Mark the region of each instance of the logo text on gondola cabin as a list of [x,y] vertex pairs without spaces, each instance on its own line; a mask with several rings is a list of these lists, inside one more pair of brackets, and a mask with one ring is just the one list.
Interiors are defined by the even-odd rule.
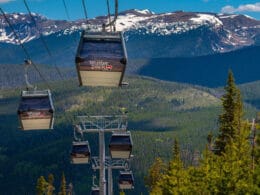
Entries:
[[91,69],[94,70],[112,70],[113,66],[108,62],[100,60],[90,60],[89,63],[91,65]]

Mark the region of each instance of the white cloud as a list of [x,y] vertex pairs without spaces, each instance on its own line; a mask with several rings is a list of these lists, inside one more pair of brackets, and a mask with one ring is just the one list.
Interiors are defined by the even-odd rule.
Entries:
[[221,9],[222,14],[223,13],[234,13],[235,12],[235,8],[232,6],[229,5],[224,7]]
[[221,12],[224,13],[228,13],[243,12],[260,12],[260,2],[254,4],[250,4],[240,5],[240,6],[236,8],[232,6],[228,5],[222,8]]
[[7,2],[15,1],[13,0],[0,0],[0,4],[9,3]]

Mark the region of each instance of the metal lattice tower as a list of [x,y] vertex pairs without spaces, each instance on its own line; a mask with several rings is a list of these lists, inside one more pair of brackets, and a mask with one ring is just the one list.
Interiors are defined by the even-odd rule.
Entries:
[[128,159],[113,159],[109,156],[105,156],[105,141],[104,137],[105,133],[112,132],[124,133],[127,129],[127,115],[117,115],[113,116],[109,115],[105,115],[103,116],[77,116],[79,122],[77,127],[80,133],[99,133],[99,157],[92,157],[91,161],[93,170],[99,170],[99,195],[106,195],[106,190],[107,192],[106,185],[107,181],[106,180],[106,170],[108,170],[108,195],[113,195],[113,186],[112,169],[128,169]]

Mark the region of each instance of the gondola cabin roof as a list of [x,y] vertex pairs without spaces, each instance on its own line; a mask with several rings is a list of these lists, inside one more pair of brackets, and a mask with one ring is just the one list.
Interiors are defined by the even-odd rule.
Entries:
[[82,141],[80,142],[73,142],[72,145],[72,153],[90,153],[89,143],[86,141]]
[[80,52],[79,50],[79,55],[82,57],[96,59],[115,59],[119,58],[120,59],[126,57],[124,51],[124,49],[122,43],[122,37],[120,33],[94,33],[96,34],[90,33],[86,33],[86,31],[83,35],[82,46]]
[[122,134],[114,134],[116,133],[112,134],[110,141],[110,145],[109,143],[110,146],[117,145],[127,145],[132,146],[132,140],[131,135],[130,133]]
[[48,90],[44,90],[46,91],[23,91],[22,90],[20,103],[18,109],[18,113],[23,112],[29,111],[46,110],[53,112],[54,110],[53,104],[50,91]]
[[54,109],[50,91],[48,90],[45,90],[41,91],[22,91],[19,105],[17,113],[20,121],[22,131],[23,130],[38,130],[49,129],[53,129],[54,117]]
[[122,34],[118,32],[91,32],[83,31],[81,37],[77,53],[75,60],[79,79],[80,85],[89,86],[119,86],[121,85],[126,66],[127,61],[127,57],[124,40]]

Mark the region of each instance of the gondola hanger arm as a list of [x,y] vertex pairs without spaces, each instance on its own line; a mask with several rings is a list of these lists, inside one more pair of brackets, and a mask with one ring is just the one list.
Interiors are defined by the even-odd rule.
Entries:
[[28,59],[27,59],[25,60],[24,61],[24,67],[25,73],[24,73],[26,85],[26,89],[28,90],[32,89],[30,90],[36,90],[37,88],[38,87],[31,85],[33,84],[30,84],[28,77],[28,68],[32,65],[32,61]]
[[103,24],[102,28],[104,28],[101,30],[105,31],[105,28],[111,26],[113,26],[115,23],[117,19],[118,15],[118,0],[115,0],[115,11],[113,20],[108,22],[107,24]]

